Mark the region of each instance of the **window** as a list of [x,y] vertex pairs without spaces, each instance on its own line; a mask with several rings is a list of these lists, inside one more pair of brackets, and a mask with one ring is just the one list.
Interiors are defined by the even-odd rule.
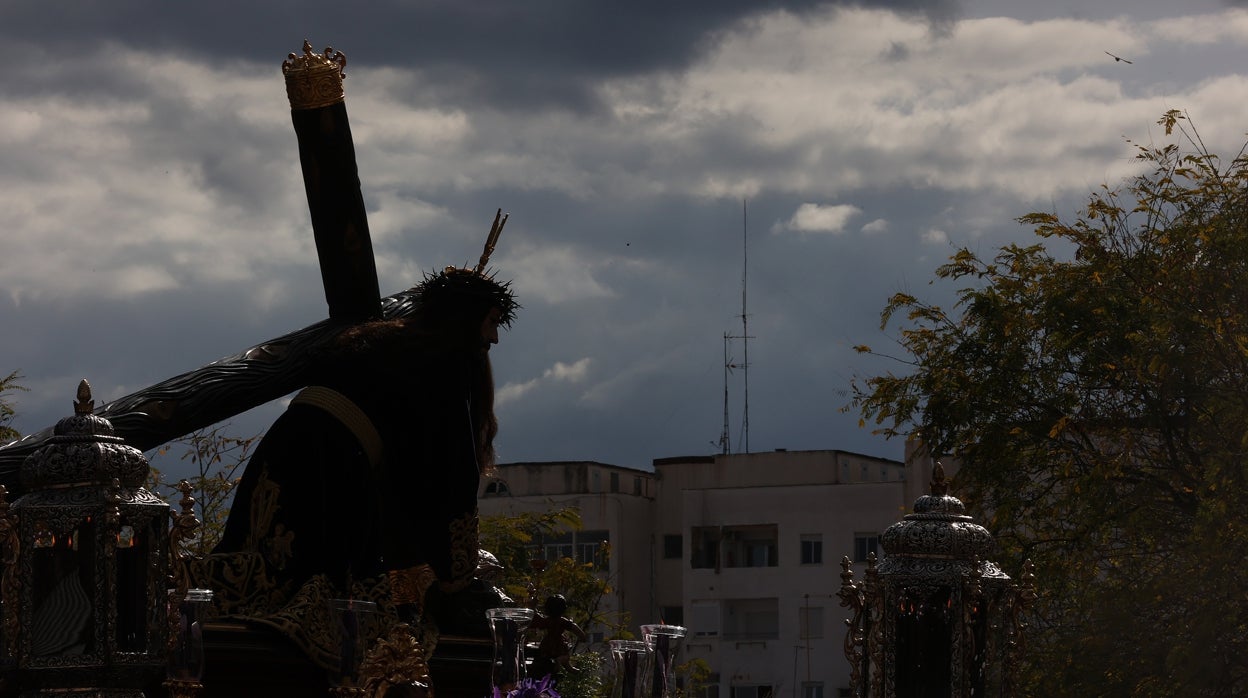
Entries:
[[507,483],[500,479],[494,479],[487,484],[484,490],[484,496],[504,496],[509,494],[509,489]]
[[801,639],[819,639],[824,637],[823,607],[802,606],[799,610],[799,635]]
[[731,698],[773,698],[773,688],[769,685],[738,685],[731,688]]
[[679,534],[665,534],[663,538],[663,555],[664,559],[678,559],[682,557],[683,551],[683,537]]
[[591,564],[600,569],[606,569],[609,561],[609,533],[604,530],[589,530],[574,533],[575,557],[576,561],[582,564]]
[[633,482],[633,494],[636,496],[640,496],[643,494],[642,489],[642,479],[639,477],[634,477]]
[[539,557],[552,562],[566,557],[583,564],[591,563],[603,570],[607,568],[609,557],[609,533],[603,529],[587,531],[569,532],[535,541],[529,548],[531,558]]
[[605,569],[607,561],[605,543],[601,542],[584,542],[576,544],[576,554],[575,558],[578,563],[585,564],[592,564],[596,567]]
[[718,683],[708,683],[703,686],[700,698],[719,698],[719,687]]
[[879,558],[878,543],[878,535],[874,533],[856,533],[854,546],[855,554],[855,562],[867,562],[869,554],[873,553]]
[[728,599],[723,602],[723,635],[725,639],[744,640],[756,640],[777,639],[779,635],[779,606],[777,598]]
[[732,568],[751,567],[777,567],[777,527],[773,525],[756,525],[754,526],[723,527],[724,559],[724,567]]
[[822,534],[802,534],[800,540],[800,564],[805,565],[822,565]]
[[660,610],[661,621],[666,624],[684,626],[683,606],[662,606]]
[[763,541],[749,541],[745,546],[744,550],[746,554],[742,557],[745,566],[754,567],[776,566],[776,549],[773,541]]
[[750,526],[694,527],[691,531],[691,568],[718,568],[774,567],[778,565],[777,525],[772,524]]
[[721,604],[717,601],[692,601],[690,608],[690,622],[689,627],[695,637],[708,637],[720,635],[721,613]]
[[611,472],[609,482],[609,491],[612,493],[618,493],[620,490],[620,480],[618,472]]
[[692,546],[691,555],[691,567],[695,569],[715,569],[719,567],[720,528],[716,527],[694,527],[691,531],[691,542]]
[[824,698],[824,684],[821,682],[802,682],[802,698]]

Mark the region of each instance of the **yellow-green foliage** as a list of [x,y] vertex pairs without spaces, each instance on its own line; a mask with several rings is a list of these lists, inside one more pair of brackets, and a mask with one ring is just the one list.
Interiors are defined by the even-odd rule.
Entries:
[[5,393],[11,393],[15,391],[23,391],[28,390],[17,383],[22,377],[16,370],[0,379],[0,445],[14,440],[22,436],[9,425],[16,412],[11,396],[6,396]]
[[260,437],[239,438],[225,434],[228,423],[210,428],[198,430],[159,448],[153,456],[148,488],[167,499],[177,510],[181,496],[176,487],[176,482],[165,482],[163,461],[176,454],[180,460],[191,464],[197,474],[186,478],[192,487],[192,495],[196,501],[196,513],[201,522],[198,537],[188,543],[188,552],[201,557],[211,551],[221,539],[229,514],[234,492],[242,476],[242,470]]
[[539,606],[548,595],[561,594],[568,600],[568,616],[581,627],[599,626],[607,630],[608,635],[618,635],[628,622],[621,614],[604,610],[602,602],[604,597],[612,592],[611,580],[607,575],[610,557],[608,548],[599,557],[604,567],[589,563],[582,563],[568,557],[546,561],[542,571],[537,572],[531,562],[534,547],[542,540],[580,529],[581,521],[577,508],[553,506],[547,511],[482,517],[480,527],[481,547],[493,553],[504,567],[497,585],[518,602],[527,603],[533,589]]
[[1248,694],[1248,509],[1248,459],[1248,165],[1241,153],[1228,163],[1209,152],[1183,114],[1169,111],[1159,123],[1180,143],[1137,147],[1145,172],[1120,187],[1097,190],[1073,220],[1038,212],[1020,218],[1040,239],[1034,245],[1007,245],[989,259],[963,248],[935,273],[939,280],[964,284],[952,309],[939,308],[909,295],[896,295],[886,306],[882,321],[900,329],[900,344],[913,360],[903,371],[868,378],[855,386],[855,402],[864,420],[885,434],[920,438],[935,452],[962,460],[955,487],[1002,543],[1005,568],[1017,572],[1024,558],[1035,559],[1041,595],[1029,635],[1027,684],[1032,695],[1230,696]]

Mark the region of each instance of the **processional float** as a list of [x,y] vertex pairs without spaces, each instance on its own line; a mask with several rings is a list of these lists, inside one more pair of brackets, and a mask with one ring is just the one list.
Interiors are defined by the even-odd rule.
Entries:
[[[329,47],[320,55],[305,41],[302,55],[290,54],[283,67],[329,315],[329,319],[267,341],[102,405],[93,414],[109,419],[118,435],[132,446],[145,451],[288,394],[306,384],[311,352],[351,324],[374,319],[404,317],[412,311],[411,290],[381,298],[343,87],[345,56]],[[0,447],[0,480],[14,496],[23,492],[18,476],[22,461],[52,438],[52,427]]]
[[[183,488],[183,512],[174,515],[171,539],[168,505],[143,489],[148,467],[143,452],[307,386],[315,353],[347,328],[369,320],[405,318],[415,311],[414,288],[381,299],[343,88],[345,55],[331,48],[317,54],[306,40],[301,54],[290,53],[283,67],[329,315],[328,319],[259,344],[95,408],[86,381],[82,383],[73,418],[0,447],[0,549],[4,566],[0,581],[0,675],[0,694],[135,698],[161,684],[167,657],[185,651],[186,629],[195,624],[186,622],[206,596],[189,589],[170,558],[196,526],[188,487]],[[422,659],[400,637],[382,638],[372,659],[377,674],[427,671]],[[489,666],[488,639],[482,660],[479,648],[452,659],[442,696],[456,696],[455,681]],[[257,662],[254,674],[264,674],[267,648],[236,632],[230,660]],[[250,695],[256,676],[232,676],[233,681],[206,694]],[[203,686],[191,677],[165,683],[169,695],[198,695]],[[507,219],[499,211],[495,217],[481,267]],[[182,601],[168,606],[163,597],[168,587]],[[272,696],[300,690],[288,684]],[[347,694],[365,694],[354,687]]]

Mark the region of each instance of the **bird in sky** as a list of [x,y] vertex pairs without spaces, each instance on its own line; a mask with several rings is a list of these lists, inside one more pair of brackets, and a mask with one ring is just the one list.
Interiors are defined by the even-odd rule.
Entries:
[[1117,62],[1124,62],[1128,64],[1133,64],[1133,62],[1124,58],[1118,56],[1107,51],[1104,52],[1112,58]]

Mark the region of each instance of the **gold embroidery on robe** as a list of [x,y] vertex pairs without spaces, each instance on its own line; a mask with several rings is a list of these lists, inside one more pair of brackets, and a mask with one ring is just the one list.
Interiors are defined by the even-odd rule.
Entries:
[[474,511],[452,521],[449,526],[451,561],[451,579],[441,581],[441,589],[450,592],[462,590],[471,582],[476,571],[479,558],[479,520],[476,509]]
[[417,566],[396,570],[390,570],[388,574],[393,602],[397,605],[406,604],[414,604],[422,608],[425,593],[436,580],[436,574],[430,565],[422,564]]
[[244,548],[249,551],[261,551],[261,540],[268,537],[272,523],[280,507],[278,503],[280,492],[280,486],[268,477],[268,471],[266,463],[256,484],[250,504],[249,517],[250,526]]
[[273,535],[264,541],[266,561],[277,570],[284,570],[287,562],[293,555],[293,542],[295,538],[295,532],[286,530],[284,523],[277,523],[274,528]]

